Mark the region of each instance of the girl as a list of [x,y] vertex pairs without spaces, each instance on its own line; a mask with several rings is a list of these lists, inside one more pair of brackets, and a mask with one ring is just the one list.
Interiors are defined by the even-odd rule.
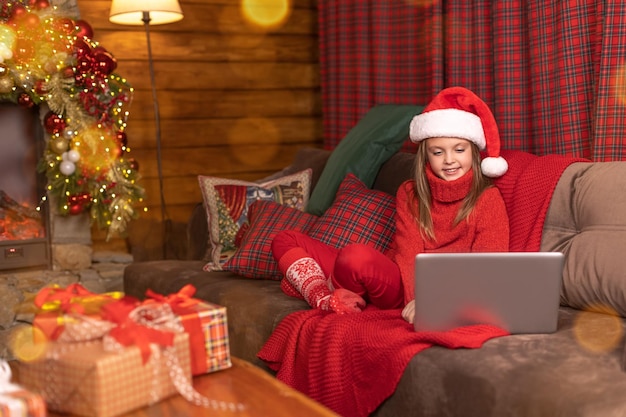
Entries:
[[[288,231],[279,233],[272,242],[272,253],[285,277],[280,284],[286,294],[303,297],[312,307],[335,311],[340,314],[361,311],[367,303],[383,309],[404,307],[402,316],[412,323],[414,307],[414,259],[418,252],[484,252],[507,251],[509,242],[509,224],[505,206],[498,189],[492,186],[486,176],[495,177],[503,175],[508,168],[505,160],[499,156],[499,134],[495,120],[488,106],[472,92],[462,87],[451,87],[440,92],[420,115],[415,116],[410,125],[409,138],[419,145],[416,155],[415,178],[400,185],[396,197],[396,232],[391,250],[384,254],[364,244],[350,244],[340,249],[331,247],[298,232]],[[480,150],[486,150],[488,156],[481,161]]]

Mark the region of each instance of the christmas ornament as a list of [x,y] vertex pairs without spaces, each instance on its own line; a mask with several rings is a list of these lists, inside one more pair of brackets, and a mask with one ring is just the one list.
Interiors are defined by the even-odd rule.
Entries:
[[59,166],[59,169],[62,174],[68,176],[73,174],[76,170],[76,166],[73,162],[66,160],[62,160],[62,161]]
[[85,205],[80,203],[81,202],[72,202],[74,203],[69,203],[69,214],[73,215],[77,215],[82,213],[85,209]]
[[57,134],[64,130],[66,126],[66,123],[63,117],[50,111],[46,115],[44,118],[44,126],[47,132],[52,135]]
[[48,0],[36,0],[34,1],[30,1],[30,4],[35,8],[40,10],[49,7],[50,4],[49,4]]
[[78,162],[80,160],[80,156],[79,152],[73,149],[70,149],[63,158],[74,163]]
[[57,155],[61,155],[68,150],[69,141],[63,137],[57,136],[49,139],[49,146],[52,152]]
[[139,169],[139,165],[138,161],[137,161],[133,158],[131,158],[129,162],[130,168],[136,171],[140,170]]
[[100,49],[93,50],[93,61],[92,66],[95,72],[105,75],[109,75],[115,70],[117,66],[117,62],[115,59],[108,51]]
[[24,93],[20,93],[17,100],[18,104],[25,108],[32,108],[35,104],[31,97],[28,94]]
[[9,19],[9,23],[14,24],[15,20],[20,18],[19,17],[22,15],[27,13],[26,7],[21,4],[17,3],[13,5],[13,6],[11,18]]
[[12,89],[13,89],[14,85],[13,79],[10,77],[0,77],[0,93],[2,94],[6,94],[11,93]]
[[121,131],[116,134],[118,143],[120,143],[121,146],[126,147],[128,143],[128,141],[126,133],[122,131]]
[[69,140],[73,139],[76,135],[76,132],[70,129],[65,129],[63,132],[63,137]]
[[74,23],[78,29],[76,35],[80,38],[93,38],[93,30],[89,23],[83,20],[78,20]]

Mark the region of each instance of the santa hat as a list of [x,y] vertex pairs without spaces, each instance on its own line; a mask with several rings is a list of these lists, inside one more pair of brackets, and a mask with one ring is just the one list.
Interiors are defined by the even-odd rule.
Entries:
[[499,177],[505,174],[508,169],[508,165],[505,159],[500,156],[500,138],[497,124],[493,115],[487,104],[471,91],[462,87],[451,87],[441,91],[425,108],[421,114],[415,116],[410,123],[409,136],[412,142],[417,143],[427,138],[440,137],[452,137],[466,139],[476,144],[481,151],[486,150],[487,156],[481,161],[481,171],[488,177]]

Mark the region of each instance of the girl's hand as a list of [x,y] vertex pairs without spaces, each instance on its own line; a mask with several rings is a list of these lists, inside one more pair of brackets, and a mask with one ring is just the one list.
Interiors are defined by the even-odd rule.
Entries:
[[402,312],[402,316],[407,322],[412,323],[414,322],[415,304],[415,300],[411,300],[403,309]]

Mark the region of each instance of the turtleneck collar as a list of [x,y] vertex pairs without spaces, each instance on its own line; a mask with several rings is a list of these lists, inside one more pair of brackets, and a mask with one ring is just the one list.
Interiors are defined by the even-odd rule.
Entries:
[[437,201],[445,203],[451,203],[464,199],[470,191],[473,178],[473,171],[469,170],[464,176],[453,181],[446,181],[436,176],[429,165],[427,165],[426,170],[427,179],[430,185],[432,198]]

